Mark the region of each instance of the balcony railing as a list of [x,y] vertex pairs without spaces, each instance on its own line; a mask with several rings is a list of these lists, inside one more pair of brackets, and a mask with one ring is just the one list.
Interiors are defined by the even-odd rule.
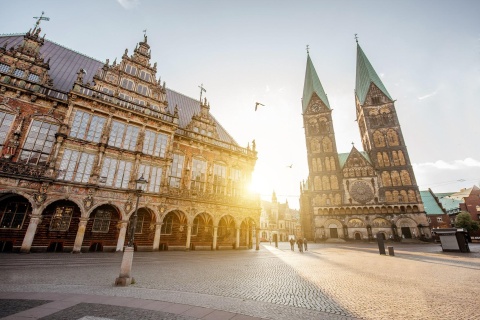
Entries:
[[34,178],[38,179],[45,176],[45,173],[47,169],[47,166],[35,165],[26,164],[22,164],[3,159],[0,159],[0,175],[11,177]]

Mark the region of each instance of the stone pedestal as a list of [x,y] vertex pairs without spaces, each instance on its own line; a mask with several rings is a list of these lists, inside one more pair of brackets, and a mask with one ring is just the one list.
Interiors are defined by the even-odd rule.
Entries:
[[119,277],[116,278],[115,282],[115,286],[127,286],[134,282],[134,278],[131,276],[131,272],[133,260],[134,248],[132,247],[126,247],[124,251],[123,256],[120,273]]

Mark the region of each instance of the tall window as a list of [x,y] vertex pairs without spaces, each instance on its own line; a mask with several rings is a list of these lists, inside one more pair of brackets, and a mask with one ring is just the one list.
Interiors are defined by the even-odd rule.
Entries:
[[132,80],[126,79],[122,79],[121,86],[126,89],[131,90],[133,90],[134,86],[134,82]]
[[77,151],[68,149],[65,149],[61,163],[59,172],[58,179],[69,181],[73,181],[78,182],[87,183],[90,177],[91,172],[94,164],[95,155]]
[[93,223],[92,228],[92,232],[108,232],[109,230],[110,223],[112,214],[111,210],[105,209],[97,209],[95,214]]
[[[135,228],[135,234],[141,234],[143,230],[144,220],[145,222],[146,215],[145,211],[138,211],[137,216],[137,220]],[[132,217],[131,219],[133,219],[133,214]]]
[[37,74],[31,73],[28,76],[28,80],[33,82],[37,82],[41,79],[40,78]]
[[105,186],[112,186],[118,188],[128,188],[128,185],[130,178],[131,171],[133,166],[131,162],[105,157],[101,173],[101,177],[105,179]]
[[30,207],[29,203],[21,202],[10,202],[5,204],[6,207],[0,208],[0,213],[2,216],[0,224],[0,228],[6,228],[21,229],[26,215],[29,210],[30,212]]
[[147,191],[150,192],[154,192],[158,193],[160,190],[162,174],[162,168],[160,167],[153,166],[142,164],[141,164],[139,168],[137,179],[139,179],[142,175],[143,173],[143,177],[148,181]]
[[144,80],[148,82],[152,81],[151,80],[151,76],[150,73],[147,72],[143,70],[140,71],[140,75],[139,77]]
[[180,188],[180,185],[183,168],[184,160],[184,156],[179,154],[174,154],[172,163],[170,169],[169,185],[172,187],[176,188]]
[[134,152],[137,141],[138,136],[140,129],[137,127],[129,125],[126,125],[122,123],[117,121],[113,121],[108,143],[111,146],[130,150]]
[[173,217],[171,213],[164,218],[163,223],[161,227],[161,234],[163,235],[172,234],[173,221]]
[[5,143],[6,138],[9,132],[15,117],[13,114],[6,113],[2,111],[0,111],[0,150],[2,150]]
[[4,73],[8,73],[10,70],[10,66],[9,66],[5,64],[0,63],[0,72]]
[[192,164],[192,168],[191,187],[190,185],[191,190],[203,191],[205,190],[206,172],[206,166],[207,168],[206,161],[205,161],[198,159],[193,159]]
[[50,231],[68,231],[71,219],[73,215],[74,209],[73,207],[63,206],[57,206],[55,209],[54,213],[53,213],[50,225]]
[[242,190],[242,171],[238,169],[234,168],[232,168],[231,171],[231,179],[232,183],[231,188],[231,195],[233,196],[239,196]]
[[213,171],[214,177],[214,182],[213,180],[214,188],[214,193],[217,194],[225,194],[226,184],[226,167],[223,165],[218,164],[214,164],[214,173]]
[[18,162],[21,163],[41,165],[45,165],[47,162],[55,141],[55,133],[60,129],[58,125],[45,122],[41,120],[33,120],[21,152],[20,157]]
[[137,92],[142,95],[147,96],[148,94],[148,88],[145,86],[141,84],[138,84],[137,87]]
[[155,156],[164,157],[166,151],[168,140],[168,136],[162,133],[156,133],[150,130],[146,130],[144,139],[143,144],[143,153]]
[[106,119],[102,117],[94,115],[81,111],[77,110],[73,121],[70,136],[77,138],[86,140],[94,142],[99,142],[101,135]]
[[125,68],[125,72],[132,75],[136,76],[137,72],[137,68],[134,66],[127,64]]

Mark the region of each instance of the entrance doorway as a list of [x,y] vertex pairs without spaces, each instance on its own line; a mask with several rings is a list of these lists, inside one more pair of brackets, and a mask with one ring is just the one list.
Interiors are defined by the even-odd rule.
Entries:
[[338,238],[338,232],[337,228],[330,228],[330,238]]
[[411,239],[412,237],[411,231],[409,227],[401,227],[401,231],[403,236],[407,239]]
[[355,240],[361,240],[361,234],[357,232],[357,234],[356,232],[354,236]]

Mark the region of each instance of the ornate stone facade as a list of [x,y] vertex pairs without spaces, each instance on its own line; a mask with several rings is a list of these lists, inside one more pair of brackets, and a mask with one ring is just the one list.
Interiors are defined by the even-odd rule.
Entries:
[[128,226],[137,200],[135,182],[141,175],[149,181],[140,198],[135,238],[135,248],[145,250],[188,249],[251,248],[257,236],[261,210],[259,197],[248,193],[246,187],[250,181],[257,157],[256,149],[240,147],[212,116],[208,102],[189,98],[169,89],[157,77],[157,63],[150,64],[150,48],[146,35],[129,56],[127,48],[120,62],[100,62],[44,39],[38,26],[24,35],[0,36],[0,251],[121,251],[129,234]]
[[347,239],[373,239],[378,233],[385,238],[406,238],[431,237],[424,209],[396,112],[394,102],[360,47],[357,46],[356,114],[364,151],[359,151],[354,145],[349,153],[337,153],[332,121],[332,109],[311,61],[308,55],[303,100],[303,113],[309,170],[309,179],[301,184],[301,217],[303,229],[307,238],[316,239],[340,238]]

